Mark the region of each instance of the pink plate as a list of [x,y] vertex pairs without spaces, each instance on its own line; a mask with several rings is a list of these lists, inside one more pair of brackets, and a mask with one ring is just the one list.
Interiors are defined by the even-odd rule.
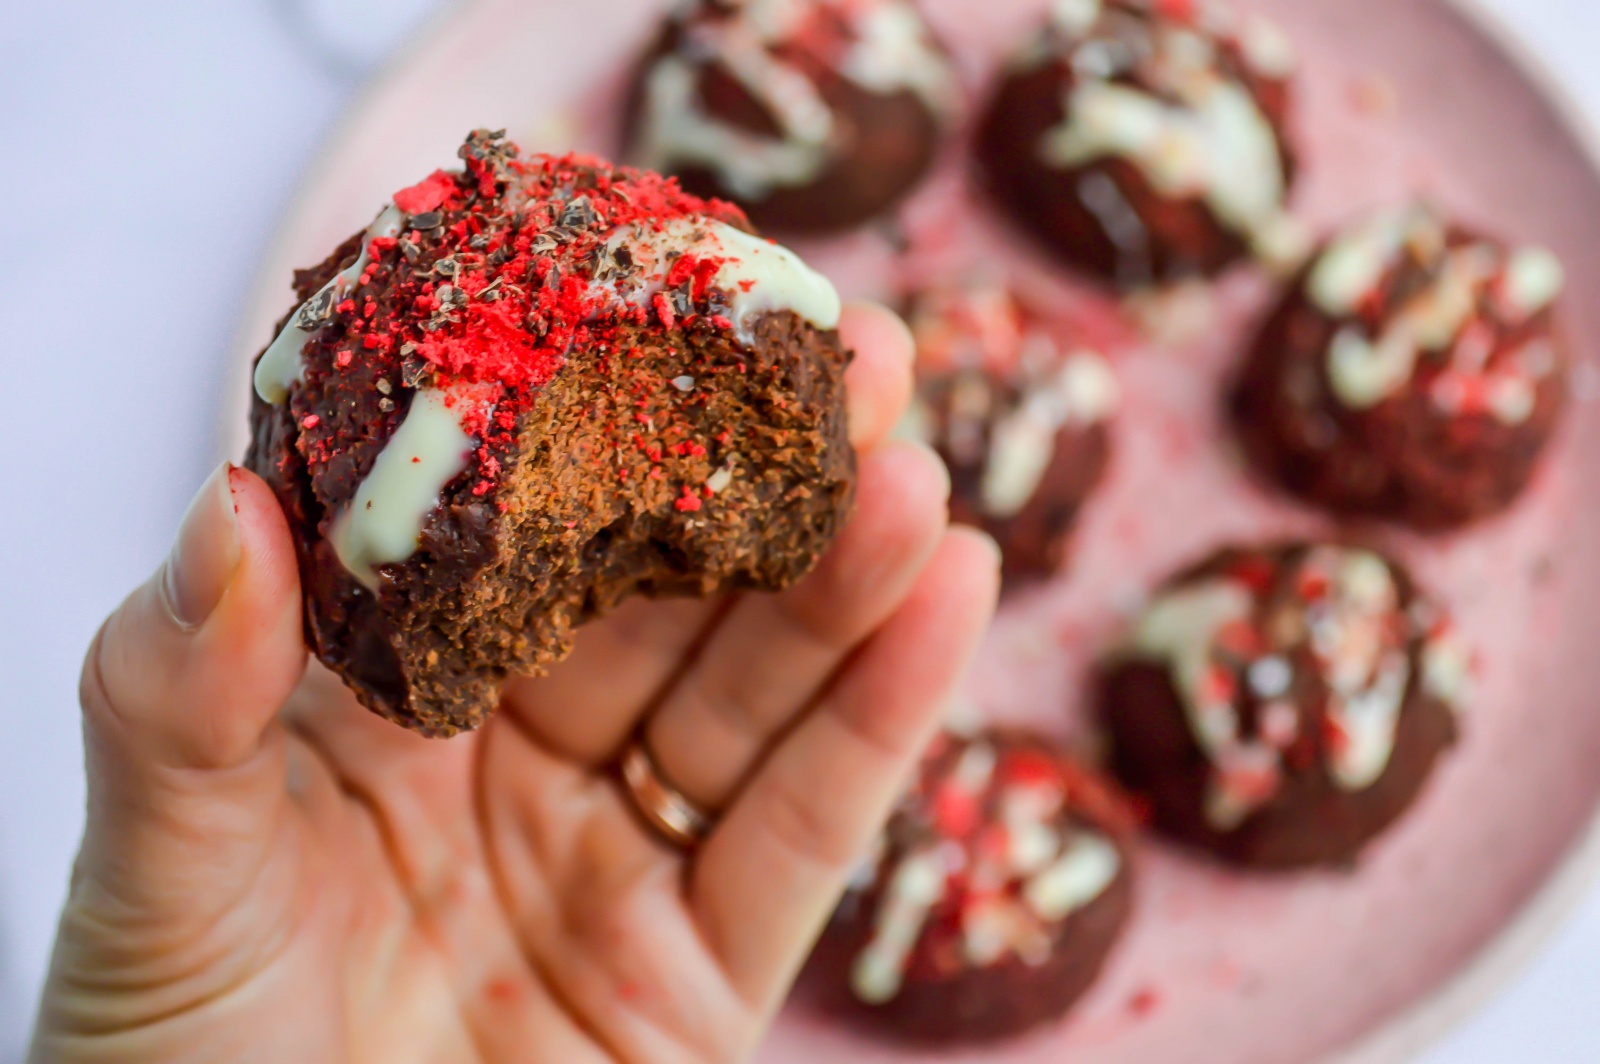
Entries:
[[[1024,1040],[946,1059],[1034,1064],[1072,1060],[1148,1064],[1400,1061],[1460,1016],[1526,955],[1578,894],[1600,854],[1592,827],[1600,794],[1600,720],[1591,693],[1598,678],[1580,640],[1600,624],[1600,550],[1600,472],[1600,331],[1600,179],[1560,105],[1473,21],[1442,0],[1284,0],[1264,5],[1305,53],[1297,136],[1305,159],[1299,213],[1321,227],[1419,188],[1497,232],[1554,246],[1569,266],[1568,327],[1577,344],[1576,406],[1545,475],[1511,516],[1446,540],[1387,540],[1454,608],[1484,656],[1484,671],[1464,739],[1411,815],[1371,849],[1354,872],[1244,878],[1151,844],[1144,849],[1138,916],[1099,984],[1063,1024]],[[1152,580],[1222,540],[1317,529],[1320,519],[1267,496],[1245,480],[1216,422],[1220,388],[1272,286],[1246,271],[1222,284],[1197,341],[1159,345],[1108,334],[1126,395],[1112,477],[1083,524],[1071,573],[1007,603],[971,683],[971,696],[988,714],[1078,736],[1083,671]],[[288,304],[290,268],[314,262],[370,218],[391,193],[450,161],[468,128],[505,126],[527,148],[614,151],[616,102],[627,65],[660,16],[653,0],[588,0],[582,5],[481,0],[448,10],[366,94],[311,174],[270,258],[240,338],[239,407],[227,412],[231,447],[242,444],[245,353],[257,351]],[[910,234],[956,234],[919,254],[914,268],[938,272],[979,260],[999,262],[1088,323],[1112,321],[1111,307],[1061,279],[993,223],[965,190],[957,151],[902,214]],[[1043,1],[928,0],[925,6],[976,86],[1040,14]],[[913,1056],[848,1032],[793,1006],[759,1057],[764,1064],[885,1063]],[[804,250],[851,294],[872,294],[896,276],[883,240],[870,234]]]

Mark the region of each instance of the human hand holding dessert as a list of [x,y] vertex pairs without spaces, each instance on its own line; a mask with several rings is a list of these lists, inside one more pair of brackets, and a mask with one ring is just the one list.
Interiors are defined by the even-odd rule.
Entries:
[[[253,473],[226,465],[200,490],[169,561],[111,617],[90,651],[83,679],[90,813],[33,1046],[34,1062],[224,1060],[732,1061],[753,1047],[917,758],[989,617],[997,589],[997,552],[981,534],[945,528],[947,477],[924,447],[883,441],[909,394],[910,345],[900,324],[876,307],[845,308],[838,331],[856,356],[846,375],[851,442],[858,452],[855,512],[812,573],[781,594],[629,602],[582,631],[572,656],[540,679],[511,681],[499,712],[477,731],[443,743],[374,717],[320,664],[306,671],[296,546],[274,493]],[[653,771],[713,818],[699,846],[670,847],[642,820],[613,769],[626,749],[648,749]]]

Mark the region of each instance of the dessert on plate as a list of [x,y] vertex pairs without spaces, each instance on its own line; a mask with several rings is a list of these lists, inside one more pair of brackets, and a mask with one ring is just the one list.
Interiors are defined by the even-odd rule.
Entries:
[[499,135],[478,131],[462,147],[463,170],[438,172],[396,194],[372,223],[294,281],[299,302],[256,363],[248,465],[271,484],[284,508],[299,551],[308,644],[370,709],[427,735],[448,735],[483,722],[508,674],[540,670],[566,653],[575,627],[631,595],[704,595],[728,588],[776,589],[798,580],[827,546],[849,510],[855,472],[842,403],[846,354],[835,330],[841,305],[831,285],[785,249],[753,235],[737,207],[688,195],[669,179],[581,157],[522,155]]
[[894,813],[875,855],[842,901],[812,959],[810,975],[830,1000],[858,1020],[901,1039],[927,1043],[989,1040],[1019,1033],[1061,1016],[1094,980],[1128,918],[1132,897],[1132,868],[1128,844],[1130,815],[1112,789],[1069,761],[1046,740],[1021,731],[983,731],[967,736],[947,734],[931,747],[918,780]]
[[1567,359],[1554,321],[1564,273],[1555,256],[1539,247],[1512,247],[1477,234],[1423,203],[1367,217],[1329,240],[1296,281],[1257,337],[1233,396],[1233,419],[1252,463],[1272,481],[1307,500],[1342,514],[1381,517],[1432,530],[1458,526],[1506,509],[1529,483],[1559,422],[1566,397]]
[[1090,348],[1072,342],[1070,329],[1032,314],[1008,287],[977,282],[963,286],[925,289],[911,300],[907,315],[917,346],[917,390],[900,432],[935,447],[952,473],[951,517],[987,530],[1001,547],[1007,579],[1046,576],[1062,565],[1078,513],[1103,478],[1111,453],[1111,423],[1120,398],[1117,381],[1106,359]]
[[1056,0],[1047,22],[1004,71],[982,118],[975,147],[982,179],[994,201],[1025,231],[1063,262],[1126,291],[1216,274],[1249,255],[1276,264],[1297,255],[1301,232],[1286,210],[1295,165],[1286,132],[1297,56],[1282,34],[1259,16],[1238,14],[1215,0]]
[[851,229],[891,209],[928,171],[959,99],[959,87],[946,54],[910,0],[690,0],[676,9],[640,64],[625,115],[626,156],[638,165],[677,175],[690,191],[734,200],[762,227],[789,233],[835,233]]
[[1400,564],[1364,547],[1306,542],[1224,549],[1163,585],[1099,675],[1099,700],[1112,749],[1111,764],[1124,786],[1147,801],[1157,830],[1232,862],[1264,869],[1347,862],[1409,807],[1456,736],[1456,718],[1469,689],[1473,658],[1447,616],[1421,593]]

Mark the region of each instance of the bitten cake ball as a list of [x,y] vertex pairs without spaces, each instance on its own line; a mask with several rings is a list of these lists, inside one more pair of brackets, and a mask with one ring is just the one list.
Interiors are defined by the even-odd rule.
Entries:
[[1116,771],[1125,785],[1149,801],[1156,826],[1175,838],[1240,864],[1275,869],[1347,861],[1413,803],[1438,757],[1456,738],[1455,715],[1470,680],[1471,656],[1443,613],[1420,595],[1405,570],[1371,550],[1325,543],[1287,546],[1227,549],[1168,583],[1156,595],[1124,646],[1101,671],[1101,700]]
[[1284,210],[1294,167],[1284,133],[1295,54],[1279,32],[1256,16],[1238,16],[1212,0],[1056,0],[1049,23],[1004,74],[980,126],[977,150],[985,183],[1000,206],[1063,261],[1127,290],[1217,273],[1235,260],[1252,253],[1274,262],[1296,255],[1299,230]]
[[522,156],[496,134],[479,132],[463,148],[464,171],[440,172],[396,194],[370,227],[295,280],[300,302],[256,364],[249,466],[275,488],[298,546],[309,646],[376,712],[428,735],[447,735],[484,721],[507,674],[537,671],[567,652],[574,627],[633,593],[706,595],[727,588],[776,589],[801,577],[826,547],[848,511],[855,471],[842,408],[846,357],[834,328],[841,308],[833,287],[784,249],[750,235],[737,208],[685,195],[668,179],[577,157]]
[[642,64],[626,118],[630,158],[639,165],[677,175],[690,191],[734,199],[760,226],[795,233],[835,232],[857,226],[894,206],[926,174],[957,99],[957,83],[946,56],[909,0],[694,0],[677,9]]
[[917,784],[903,799],[886,830],[878,854],[843,900],[812,961],[812,976],[852,1015],[903,1038],[921,1042],[994,1039],[1014,1034],[1061,1016],[1094,980],[1127,919],[1132,902],[1126,832],[1131,821],[1110,790],[1072,765],[1044,740],[1013,731],[965,737],[946,736],[930,751]]
[[1062,564],[1077,514],[1104,475],[1111,448],[1109,424],[1120,399],[1117,381],[1106,361],[1094,351],[1076,345],[1030,313],[1002,286],[931,290],[914,299],[908,316],[917,345],[917,393],[901,427],[901,434],[935,446],[952,474],[951,518],[986,529],[1001,546],[1007,579],[1046,575]]
[[1541,248],[1507,248],[1454,225],[1429,206],[1416,206],[1375,216],[1334,239],[1316,256],[1261,332],[1234,392],[1234,416],[1244,447],[1258,468],[1291,492],[1337,512],[1394,519],[1424,529],[1452,528],[1505,509],[1528,484],[1555,429],[1565,402],[1567,362],[1553,322],[1564,273],[1555,257]]

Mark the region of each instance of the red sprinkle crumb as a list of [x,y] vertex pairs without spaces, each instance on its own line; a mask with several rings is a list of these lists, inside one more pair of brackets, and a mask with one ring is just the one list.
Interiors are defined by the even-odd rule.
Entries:
[[669,329],[675,328],[676,322],[676,316],[665,294],[659,292],[654,295],[651,302],[663,327]]
[[438,209],[456,195],[457,185],[455,176],[443,170],[436,170],[433,174],[417,184],[395,193],[393,199],[396,206],[406,214],[416,214]]
[[320,417],[315,414],[309,414],[302,419],[301,423],[301,427],[306,430],[315,429],[320,423]]
[[696,512],[702,508],[701,499],[694,495],[691,488],[685,485],[682,495],[675,502],[675,508],[681,512]]

